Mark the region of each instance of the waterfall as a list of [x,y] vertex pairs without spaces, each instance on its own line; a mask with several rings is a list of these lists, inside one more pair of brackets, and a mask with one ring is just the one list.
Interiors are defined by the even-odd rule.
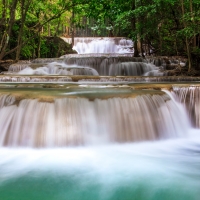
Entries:
[[99,75],[97,71],[94,69],[87,67],[83,67],[75,65],[72,65],[67,67],[63,67],[55,66],[55,65],[51,63],[44,67],[42,67],[35,69],[30,68],[30,67],[23,70],[18,73],[18,74],[25,75],[29,75],[33,74],[40,75]]
[[200,87],[198,86],[183,87],[179,86],[174,86],[173,88],[173,92],[178,101],[182,103],[185,107],[188,113],[190,120],[194,127],[196,127],[200,128]]
[[30,67],[30,64],[18,63],[10,65],[8,71],[11,72],[18,72],[25,69]]
[[1,132],[0,137],[0,146],[17,146],[40,147],[49,147],[75,145],[80,145],[122,142],[153,140],[183,136],[189,127],[186,122],[186,116],[179,117],[180,110],[174,101],[170,100],[169,96],[165,95],[140,95],[134,98],[111,98],[103,100],[97,98],[93,101],[83,98],[67,98],[55,99],[54,102],[41,102],[36,99],[25,99],[18,101],[11,95],[0,95],[0,118],[1,122],[0,127]]
[[[74,64],[76,64],[82,66],[88,66],[95,69],[99,74],[100,75],[106,75],[104,76],[113,75],[109,73],[112,67],[113,68],[112,72],[113,71],[118,68],[117,66],[123,63],[130,62],[133,64],[128,68],[134,68],[134,64],[140,62],[145,62],[144,59],[140,58],[129,57],[109,56],[94,56],[90,57],[66,57],[65,59],[65,63],[69,65]],[[135,75],[137,75],[136,73]],[[142,65],[141,66],[142,68]]]
[[[154,65],[150,64],[143,63],[139,62],[125,62],[123,63],[111,64],[109,70],[109,75],[112,76],[133,76],[150,75],[146,73],[154,70],[156,70],[155,74],[156,75],[154,76],[159,75],[158,70]],[[156,73],[157,71],[157,74]],[[161,74],[162,76],[162,73]]]
[[[99,75],[97,71],[94,69],[90,67],[84,66],[79,66],[74,64],[70,65],[66,65],[65,63],[57,62],[51,62],[51,63],[39,65],[24,65],[26,66],[18,65],[10,66],[9,71],[9,72],[13,74],[28,75],[70,75]],[[18,73],[15,73],[16,72]]]
[[[123,38],[89,38],[85,37],[87,38],[74,38],[74,45],[73,49],[78,52],[78,54],[98,53],[133,53],[133,43],[131,40]],[[71,39],[62,37],[63,40],[69,43],[71,43]]]
[[31,75],[35,74],[38,75],[87,75],[114,76],[118,75],[119,76],[141,76],[139,75],[148,76],[161,76],[164,74],[159,71],[158,67],[150,63],[146,63],[146,60],[141,58],[137,58],[125,56],[110,56],[92,56],[91,57],[85,56],[66,56],[60,60],[48,63],[43,63],[44,60],[36,60],[29,64],[20,64],[11,65],[8,72],[12,74]]

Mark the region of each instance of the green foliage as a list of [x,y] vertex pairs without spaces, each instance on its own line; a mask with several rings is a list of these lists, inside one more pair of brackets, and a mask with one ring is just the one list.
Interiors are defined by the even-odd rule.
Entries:
[[21,59],[26,59],[24,60],[30,59],[34,57],[34,53],[33,55],[35,49],[34,46],[33,47],[31,43],[28,43],[28,44],[22,47],[21,52]]
[[[139,42],[143,45],[149,45],[157,55],[166,55],[177,54],[185,55],[191,53],[196,55],[199,54],[199,47],[194,45],[193,39],[200,33],[200,0],[126,0],[128,1],[120,0],[56,0],[52,1],[48,0],[31,0],[26,15],[24,30],[21,36],[23,42],[27,40],[21,50],[21,58],[31,58],[39,56],[46,57],[58,56],[57,49],[62,49],[61,46],[57,46],[55,41],[46,36],[53,38],[62,34],[64,26],[69,26],[71,31],[74,27],[84,30],[88,26],[93,36],[108,36],[108,35],[128,37]],[[21,26],[22,13],[23,9],[21,6],[22,0],[17,0],[15,19],[15,23],[12,24],[12,29],[9,42],[5,51],[9,51],[17,46],[17,40]],[[10,18],[10,10],[15,0],[9,0],[7,5],[0,7],[0,37],[4,44],[6,40],[5,33],[8,33],[9,21],[1,20],[1,16],[3,17],[5,10],[6,19]],[[190,47],[188,52],[185,50],[187,45]],[[38,40],[38,34],[42,37]],[[14,57],[13,51],[10,56]],[[40,49],[40,53],[37,53],[38,49]],[[186,46],[186,38],[188,43]]]

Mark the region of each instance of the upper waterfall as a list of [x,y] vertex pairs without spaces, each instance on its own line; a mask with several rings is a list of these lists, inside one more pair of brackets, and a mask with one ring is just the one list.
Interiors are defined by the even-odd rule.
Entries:
[[[84,37],[82,38],[74,38],[74,44],[73,49],[79,54],[99,53],[121,53],[119,54],[128,53],[133,53],[133,42],[132,40],[120,37],[107,38],[105,37]],[[69,38],[62,37],[63,40],[69,43],[73,42],[72,41],[72,40],[73,39]]]

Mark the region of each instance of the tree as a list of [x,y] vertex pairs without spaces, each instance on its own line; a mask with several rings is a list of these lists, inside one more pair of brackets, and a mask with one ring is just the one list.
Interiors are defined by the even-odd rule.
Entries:
[[[40,40],[40,33],[43,27],[50,25],[50,22],[60,18],[64,13],[72,8],[72,1],[56,0],[52,1],[48,0],[43,1],[41,0],[9,0],[11,1],[2,0],[3,6],[0,11],[1,16],[0,23],[1,28],[0,37],[0,60],[4,58],[7,55],[16,52],[16,60],[19,60],[21,50],[23,45],[27,44],[31,39],[38,37],[38,40]],[[16,46],[12,47],[11,45],[12,32],[17,33],[17,38]],[[27,34],[25,35],[24,31],[26,28],[27,32],[32,32],[32,34]],[[17,20],[19,23],[19,25],[16,24]],[[14,25],[18,26],[16,29]]]

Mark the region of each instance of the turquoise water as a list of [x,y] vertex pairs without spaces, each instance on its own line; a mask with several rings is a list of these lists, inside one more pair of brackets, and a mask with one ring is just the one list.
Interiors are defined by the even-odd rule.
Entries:
[[192,137],[188,138],[161,142],[127,144],[70,148],[48,149],[34,149],[24,148],[20,149],[4,148],[0,148],[0,199],[3,200],[199,200],[200,196],[200,138]]

